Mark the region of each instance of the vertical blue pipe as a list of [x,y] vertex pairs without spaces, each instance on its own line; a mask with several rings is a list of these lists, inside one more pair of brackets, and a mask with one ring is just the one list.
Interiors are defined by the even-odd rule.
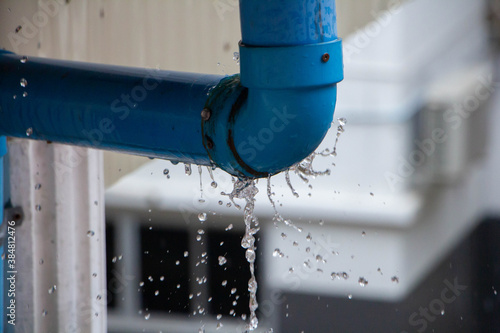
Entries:
[[240,9],[242,40],[243,44],[251,46],[289,46],[330,42],[337,39],[337,30],[335,0],[310,0],[306,1],[300,0],[240,0]]

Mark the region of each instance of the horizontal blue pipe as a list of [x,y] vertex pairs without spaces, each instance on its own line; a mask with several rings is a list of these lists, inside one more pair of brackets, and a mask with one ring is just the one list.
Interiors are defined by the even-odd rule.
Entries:
[[0,55],[0,135],[29,138],[111,150],[208,166],[211,162],[202,142],[200,115],[210,91],[224,77],[214,75],[196,74],[65,61],[31,57],[26,60],[21,56],[3,51]]

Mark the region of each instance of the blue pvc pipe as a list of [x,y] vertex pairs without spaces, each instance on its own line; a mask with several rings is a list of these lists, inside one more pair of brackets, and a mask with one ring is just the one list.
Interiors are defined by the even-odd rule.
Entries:
[[242,40],[245,45],[260,46],[287,46],[322,43],[337,40],[336,9],[334,0],[310,0],[306,1],[288,0],[274,0],[270,1],[262,0],[240,0],[240,14],[241,22]]
[[213,90],[207,105],[215,116],[203,123],[204,142],[212,160],[228,172],[248,177],[263,177],[283,171],[311,154],[320,144],[331,125],[336,101],[336,84],[343,79],[343,72],[341,40],[337,38],[335,0],[240,0],[240,10],[242,37],[240,53],[241,78],[237,76],[225,80]]
[[201,140],[201,113],[210,90],[221,80],[222,76],[154,70],[65,61],[31,57],[24,62],[23,57],[3,51],[0,56],[0,135],[37,139],[111,150],[196,164],[209,165],[210,160]]
[[240,44],[241,74],[230,77],[151,70],[33,58],[26,61],[20,56],[0,50],[0,135],[31,138],[113,150],[182,162],[206,165],[213,163],[232,174],[241,177],[265,177],[287,169],[313,152],[322,141],[331,125],[336,101],[336,84],[343,79],[341,40],[337,38],[335,0],[240,0],[242,40]]

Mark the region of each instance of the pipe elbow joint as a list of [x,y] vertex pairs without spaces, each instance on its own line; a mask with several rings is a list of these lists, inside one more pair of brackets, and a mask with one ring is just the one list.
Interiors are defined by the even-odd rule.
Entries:
[[262,47],[247,46],[240,43],[241,75],[236,75],[222,79],[218,85],[211,90],[202,115],[202,127],[203,143],[212,161],[222,169],[238,177],[259,178],[278,173],[287,169],[310,155],[319,145],[331,126],[336,102],[337,85],[343,78],[343,73],[341,39],[332,42],[294,46]]

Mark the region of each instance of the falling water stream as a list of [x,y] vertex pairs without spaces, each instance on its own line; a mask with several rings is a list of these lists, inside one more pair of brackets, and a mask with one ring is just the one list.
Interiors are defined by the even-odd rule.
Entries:
[[[259,191],[257,187],[258,180],[241,178],[237,179],[233,177],[232,179],[233,187],[231,193],[220,192],[220,194],[229,198],[230,202],[226,207],[233,205],[238,209],[243,209],[243,214],[245,226],[245,233],[241,241],[241,245],[245,250],[245,256],[249,265],[250,273],[250,277],[248,281],[249,303],[250,315],[245,330],[247,332],[256,330],[259,322],[257,316],[256,311],[258,307],[257,297],[256,297],[258,285],[255,273],[256,247],[255,243],[256,241],[255,235],[260,229],[258,219],[254,213],[256,197]],[[319,172],[313,168],[313,162],[317,156],[324,157],[337,156],[337,144],[346,124],[346,120],[340,117],[334,145],[332,149],[326,149],[322,151],[313,153],[302,161],[294,165],[284,172],[286,182],[293,196],[298,198],[299,194],[294,188],[290,176],[290,170],[306,183],[319,176],[326,176],[331,174],[330,168]],[[297,226],[290,220],[283,217],[278,211],[274,200],[271,181],[272,175],[267,176],[267,197],[274,211],[273,220],[274,224],[282,223],[288,227],[292,228],[299,232],[304,230]],[[205,203],[203,188],[202,177],[202,167],[198,166],[200,193],[199,203]],[[211,187],[215,189],[218,185],[213,174],[214,167],[207,167],[208,172],[211,180]],[[347,279],[348,275],[344,272],[332,273],[332,279],[336,279],[340,278]],[[184,169],[186,175],[192,175],[192,169],[190,164],[185,164]],[[219,266],[226,264],[226,257],[218,257]],[[277,248],[272,255],[282,257],[284,254]],[[202,222],[206,220],[206,213],[200,213],[199,220]],[[244,200],[244,207],[235,202],[235,199]],[[366,285],[369,282],[363,279],[360,284]],[[169,178],[170,177],[168,169],[163,173]],[[232,229],[234,225],[230,224],[225,231]],[[216,329],[222,328],[222,324],[219,322]],[[204,332],[203,326],[199,332]],[[219,206],[223,203],[220,199]],[[246,316],[241,318],[246,320]]]

